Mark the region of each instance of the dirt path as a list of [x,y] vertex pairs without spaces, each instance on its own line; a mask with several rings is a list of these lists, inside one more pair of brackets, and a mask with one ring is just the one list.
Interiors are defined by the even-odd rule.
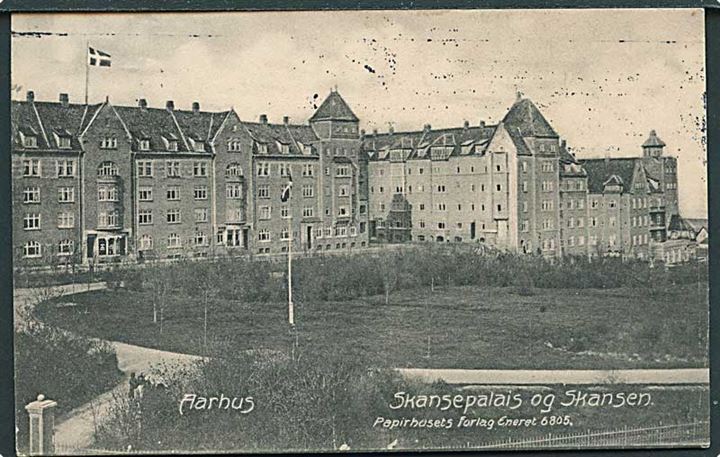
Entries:
[[[114,347],[118,361],[118,367],[124,374],[122,381],[111,390],[102,394],[55,420],[55,446],[65,454],[72,454],[74,449],[79,453],[92,445],[96,422],[107,416],[116,395],[126,395],[130,373],[135,372],[136,374],[152,372],[154,367],[162,366],[171,371],[199,361],[202,357],[153,349],[117,342],[107,342]],[[105,289],[105,283],[94,283],[90,284],[57,286],[41,291],[37,289],[15,289],[14,294],[14,301],[16,325],[23,326],[30,317],[32,309],[41,295],[64,296],[86,291]],[[62,399],[52,398],[61,403]]]

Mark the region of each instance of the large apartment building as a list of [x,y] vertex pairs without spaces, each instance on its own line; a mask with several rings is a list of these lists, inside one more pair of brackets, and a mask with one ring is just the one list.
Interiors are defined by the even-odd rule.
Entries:
[[[42,266],[60,263],[86,263],[142,259],[212,256],[233,253],[272,254],[286,252],[291,239],[294,251],[345,250],[367,246],[367,178],[360,150],[358,119],[337,92],[332,92],[306,124],[292,124],[286,116],[281,123],[270,123],[264,114],[255,122],[242,121],[234,110],[215,112],[202,111],[197,102],[188,110],[177,109],[170,100],[164,108],[152,108],[141,98],[136,106],[116,106],[108,102],[89,106],[73,103],[62,93],[58,102],[38,102],[30,91],[25,101],[12,102],[13,221],[13,239],[15,266]],[[280,193],[292,181],[290,200],[283,202]]]
[[[291,239],[295,251],[339,251],[365,247],[371,242],[477,242],[512,252],[552,257],[606,255],[681,261],[694,255],[693,234],[678,213],[677,160],[664,154],[665,144],[653,130],[642,147],[642,156],[580,160],[570,153],[566,144],[531,100],[519,96],[499,123],[436,129],[427,124],[419,131],[378,133],[359,130],[359,119],[335,89],[306,123],[270,123],[264,114],[255,123],[240,119],[236,111],[203,111],[197,102],[188,110],[178,109],[171,100],[162,108],[153,108],[142,98],[136,106],[116,106],[107,101],[96,105],[72,104],[64,93],[57,102],[37,102],[32,92],[12,105],[13,235],[15,266],[43,266],[58,263],[81,263],[243,254],[279,254],[287,251]],[[292,182],[291,199],[282,202],[281,193]]]
[[574,255],[617,255],[677,262],[692,257],[695,244],[688,232],[676,229],[669,222],[674,218],[680,222],[677,187],[677,159],[664,155],[664,144],[653,130],[642,147],[642,156],[578,160],[531,100],[519,96],[502,120],[493,126],[483,123],[453,128],[434,129],[429,125],[418,131],[362,134],[363,150],[369,159],[370,240],[395,242],[418,241],[485,243],[510,252],[540,254],[551,257]]

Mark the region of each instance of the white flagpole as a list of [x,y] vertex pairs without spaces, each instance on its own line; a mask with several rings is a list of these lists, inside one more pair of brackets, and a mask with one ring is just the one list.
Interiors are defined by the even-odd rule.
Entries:
[[290,326],[294,328],[294,306],[292,296],[292,240],[293,236],[292,225],[292,217],[289,217],[288,220],[288,317]]
[[89,46],[89,41],[86,42],[85,55],[85,66],[86,72],[85,77],[86,75],[85,82],[85,104],[87,107],[89,98],[88,94],[89,78],[89,67],[90,67],[88,58]]

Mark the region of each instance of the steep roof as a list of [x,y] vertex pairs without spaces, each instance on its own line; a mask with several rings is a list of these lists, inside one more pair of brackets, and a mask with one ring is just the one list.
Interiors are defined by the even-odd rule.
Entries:
[[517,128],[520,134],[524,137],[532,136],[537,137],[558,137],[558,135],[534,103],[530,99],[524,98],[518,98],[503,119],[503,123],[507,126]]
[[650,147],[663,147],[667,145],[658,137],[656,132],[655,130],[651,130],[649,135],[645,142],[642,145],[643,148]]
[[[286,154],[281,151],[281,145],[289,145],[289,155],[309,155],[307,151],[300,150],[296,141],[308,146],[311,135],[315,136],[310,126],[263,123],[242,122],[250,135],[254,140],[260,143],[267,144],[268,155]],[[315,150],[310,150],[312,154]],[[301,138],[306,141],[300,141]]]
[[687,222],[684,218],[677,214],[673,214],[670,219],[668,226],[668,230],[677,232],[682,231],[686,231],[691,233],[695,236],[696,232],[692,225]]
[[606,159],[585,159],[580,162],[587,174],[588,178],[588,189],[590,193],[602,193],[606,182],[614,176],[622,183],[624,192],[629,191],[632,184],[635,164],[638,159],[634,158],[618,158]]
[[182,134],[179,130],[171,113],[167,109],[153,108],[146,108],[122,106],[115,106],[114,108],[127,127],[135,141],[146,139],[150,140],[150,147],[149,151],[156,152],[167,151],[166,140],[173,140],[177,141],[177,152],[189,152],[186,146],[182,139]]
[[327,98],[323,102],[310,119],[310,121],[333,120],[353,121],[357,122],[359,120],[348,105],[337,91],[331,91]]
[[186,137],[201,141],[208,141],[212,138],[213,130],[219,126],[224,118],[223,113],[218,113],[202,111],[192,112],[194,111],[174,110],[173,113],[178,124]]
[[78,138],[78,134],[89,121],[101,105],[68,104],[65,106],[58,102],[46,102],[36,101],[31,103],[26,101],[13,101],[11,107],[11,122],[12,138],[16,148],[22,148],[19,132],[36,136],[39,149],[59,149],[58,139],[62,137],[69,137],[71,141],[71,150],[77,150],[81,148]]
[[362,150],[369,155],[370,160],[384,160],[389,158],[387,151],[400,149],[408,151],[407,159],[430,159],[428,152],[433,146],[444,146],[452,148],[450,156],[477,154],[483,154],[497,127],[498,126],[482,126],[430,129],[418,131],[398,132],[367,135],[362,140]]
[[13,102],[11,112],[12,135],[15,147],[19,148],[23,148],[20,133],[21,132],[27,135],[34,135],[37,139],[37,144],[39,149],[48,149],[49,145],[45,141],[41,124],[32,103],[24,102]]
[[84,117],[87,116],[86,106],[81,104],[69,104],[67,107],[57,103],[41,102],[35,102],[35,106],[47,135],[51,148],[59,148],[57,141],[58,137],[67,136],[71,138],[71,149],[80,149],[81,146],[77,138],[77,134],[80,130],[84,121]]

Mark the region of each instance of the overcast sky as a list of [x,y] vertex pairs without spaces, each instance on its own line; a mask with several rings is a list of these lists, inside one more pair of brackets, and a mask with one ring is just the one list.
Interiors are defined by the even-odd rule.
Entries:
[[668,153],[679,157],[681,211],[687,217],[707,217],[707,202],[704,129],[704,23],[702,10],[642,10],[629,10],[310,12],[241,13],[13,15],[13,32],[52,32],[48,35],[12,37],[14,98],[21,98],[31,88],[39,100],[56,100],[59,92],[68,92],[73,101],[84,100],[86,42],[112,55],[112,68],[90,68],[90,101],[97,102],[108,96],[112,103],[134,105],[138,98],[147,98],[151,106],[162,106],[171,98],[179,108],[188,108],[196,99],[204,109],[220,110],[233,106],[243,120],[255,120],[261,112],[277,123],[286,114],[295,122],[304,122],[335,85],[361,120],[361,128],[386,130],[391,122],[398,129],[419,129],[427,122],[435,127],[460,126],[464,120],[498,122],[513,102],[518,90],[534,101],[579,158],[641,155],[640,145],[653,128],[667,144]]

